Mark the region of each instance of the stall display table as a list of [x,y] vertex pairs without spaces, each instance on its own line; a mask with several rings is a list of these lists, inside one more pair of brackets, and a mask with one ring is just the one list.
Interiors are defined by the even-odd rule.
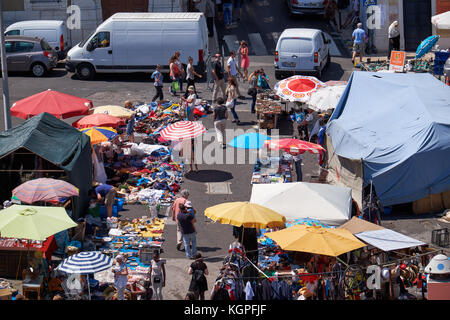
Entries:
[[20,240],[9,238],[0,238],[0,277],[15,279],[21,275],[22,270],[27,267],[27,251],[29,250],[29,255],[33,256],[35,251],[40,250],[43,254],[44,258],[50,260],[53,254],[57,249],[57,245],[54,236],[51,236],[43,242],[31,243],[29,249],[27,247],[27,240]]
[[22,290],[23,294],[27,299],[30,292],[35,292],[37,295],[37,300],[41,300],[41,294],[43,291],[43,286],[44,282],[43,280],[43,276],[39,276],[38,278],[32,279],[28,277],[24,279],[22,286]]
[[255,107],[257,116],[257,125],[259,129],[273,129],[277,127],[278,121],[278,116],[281,112],[281,106],[282,102],[278,97],[272,94],[261,93],[257,95],[256,103]]
[[279,157],[270,157],[272,158],[258,159],[254,167],[251,184],[272,183],[283,183],[292,182],[292,163],[285,161]]

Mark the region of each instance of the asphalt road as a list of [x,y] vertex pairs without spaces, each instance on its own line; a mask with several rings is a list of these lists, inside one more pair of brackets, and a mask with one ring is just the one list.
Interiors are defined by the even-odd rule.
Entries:
[[[205,256],[210,269],[209,283],[214,280],[219,266],[228,250],[228,246],[233,240],[231,226],[209,223],[202,213],[207,207],[230,201],[249,201],[251,193],[250,181],[253,164],[229,165],[209,165],[199,164],[200,172],[186,175],[182,187],[190,190],[190,199],[197,210],[197,242],[198,250]],[[94,107],[109,104],[122,105],[127,99],[136,102],[149,102],[155,93],[149,74],[113,74],[99,75],[92,81],[81,81],[60,67],[41,80],[26,74],[9,74],[9,87],[11,104],[18,100],[47,89],[52,89],[93,100]],[[228,30],[217,24],[220,41],[226,53],[231,50],[236,40],[247,40],[250,45],[250,71],[263,67],[268,75],[272,88],[275,82],[272,53],[275,47],[277,37],[283,29],[293,27],[305,27],[325,29],[324,23],[320,17],[309,16],[290,19],[283,2],[273,0],[255,1],[246,3],[241,21],[232,28]],[[189,278],[186,274],[190,261],[185,259],[184,253],[175,250],[176,226],[168,219],[164,234],[165,240],[163,258],[167,259],[169,279],[166,290],[165,299],[182,299],[189,284]],[[422,240],[429,242],[430,230],[440,227],[434,216],[418,216],[386,216],[386,226]],[[338,36],[332,34],[335,47],[331,63],[323,75],[322,80],[348,80],[353,69],[348,53]],[[256,118],[250,111],[250,96],[243,100],[239,100],[237,110],[242,124],[238,127],[245,130],[251,128]],[[317,161],[312,155],[305,154],[303,172],[305,182],[318,173]],[[207,183],[212,182],[229,183],[230,194],[207,194]],[[128,217],[136,217],[147,215],[146,207],[139,205],[127,205],[121,215]],[[197,85],[200,97],[210,101],[212,93],[204,81]],[[292,131],[291,122],[281,120],[280,127],[282,134],[289,135]],[[210,115],[202,121],[208,130],[214,130]],[[13,128],[24,121],[13,116],[12,121]],[[247,83],[240,82],[241,93],[247,92]],[[167,84],[164,89],[165,97],[169,97]],[[65,119],[70,124],[79,118]],[[229,121],[226,128],[237,127]],[[0,131],[4,130],[3,120],[0,124]],[[226,136],[228,142],[233,136]],[[3,119],[3,108],[0,115]]]

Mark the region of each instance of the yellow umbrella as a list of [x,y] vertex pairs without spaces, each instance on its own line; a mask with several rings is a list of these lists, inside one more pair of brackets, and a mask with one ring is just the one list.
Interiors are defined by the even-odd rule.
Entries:
[[230,224],[238,227],[242,226],[245,228],[263,228],[284,227],[285,225],[286,218],[273,210],[257,204],[246,202],[228,202],[207,208],[205,211],[205,215],[214,221],[218,221],[223,224]]
[[366,244],[360,241],[347,230],[343,229],[335,229],[318,227],[303,225],[297,225],[286,229],[266,234],[267,237],[275,241],[283,250],[305,252],[322,255],[332,256],[336,257],[344,253],[366,246]]
[[105,105],[107,106],[103,106],[97,107],[93,109],[93,113],[96,114],[102,113],[121,118],[131,118],[135,113],[135,112],[120,106],[110,105]]
[[115,137],[117,135],[117,131],[110,127],[91,127],[89,128],[88,128],[78,129],[90,137],[91,143],[92,145],[103,142],[108,141]]

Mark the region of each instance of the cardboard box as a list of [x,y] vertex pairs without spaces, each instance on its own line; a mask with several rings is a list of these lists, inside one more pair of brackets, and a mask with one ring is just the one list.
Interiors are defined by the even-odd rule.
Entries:
[[4,288],[6,289],[0,289],[0,300],[11,300],[12,298],[12,293],[10,289],[8,288]]

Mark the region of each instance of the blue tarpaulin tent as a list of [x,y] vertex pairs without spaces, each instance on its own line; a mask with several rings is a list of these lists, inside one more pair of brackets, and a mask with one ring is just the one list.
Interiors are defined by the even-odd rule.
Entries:
[[[329,154],[329,165],[334,168],[335,176],[344,181],[355,182],[360,171],[360,179],[365,184],[373,181],[378,197],[385,206],[410,202],[423,198],[429,195],[444,192],[450,189],[450,88],[429,74],[409,74],[359,72],[352,73],[346,89],[327,126],[327,136],[335,154]],[[360,163],[363,170],[341,170],[346,166],[342,163]],[[352,177],[344,177],[345,174],[356,174]],[[336,165],[336,158],[340,164]]]

